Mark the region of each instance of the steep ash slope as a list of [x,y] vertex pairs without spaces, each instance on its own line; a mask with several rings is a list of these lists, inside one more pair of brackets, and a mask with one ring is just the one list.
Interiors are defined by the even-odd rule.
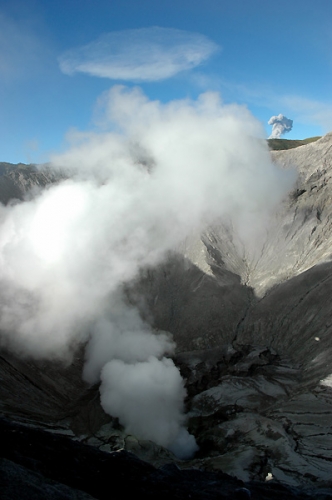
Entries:
[[207,263],[218,277],[218,272],[228,270],[241,276],[242,283],[254,288],[257,295],[261,296],[273,286],[293,277],[319,263],[331,260],[331,196],[332,132],[316,142],[285,151],[275,151],[271,152],[274,161],[284,168],[296,168],[298,175],[297,183],[277,214],[271,217],[259,238],[247,245],[239,235],[235,233],[231,222],[210,229],[202,238],[208,253],[201,253],[196,262],[201,268],[206,269]]
[[[305,484],[309,487],[319,484],[330,487],[332,436],[330,429],[332,394],[328,377],[332,373],[331,356],[332,347],[330,298],[332,285],[331,241],[332,237],[331,212],[332,133],[315,142],[292,150],[271,153],[275,160],[285,168],[297,168],[299,173],[297,184],[270,223],[261,242],[256,245],[247,245],[234,231],[231,221],[221,223],[208,231],[200,238],[196,235],[170,256],[167,262],[157,268],[144,270],[136,281],[125,286],[127,301],[138,305],[142,316],[156,328],[170,332],[178,345],[174,359],[186,381],[189,430],[197,437],[200,449],[194,461],[177,463],[183,468],[192,466],[228,472],[246,481],[269,478],[297,486]],[[99,404],[97,388],[90,388],[81,381],[82,353],[78,353],[71,367],[62,367],[53,363],[38,363],[18,359],[3,349],[0,360],[1,375],[4,382],[0,388],[1,411],[7,416],[58,430],[108,451],[125,448],[158,465],[176,459],[162,448],[126,435],[117,421],[105,415]],[[7,188],[2,201],[21,197],[26,188],[58,180],[37,171],[34,178],[26,177],[19,195]],[[15,169],[0,179],[7,187]]]
[[332,133],[315,142],[289,151],[281,151],[272,153],[274,160],[285,168],[296,166],[299,175],[297,184],[290,197],[279,214],[275,223],[270,230],[267,236],[267,242],[262,256],[252,276],[251,284],[259,289],[268,288],[275,284],[295,276],[317,264],[331,260],[331,236],[332,232],[331,219],[332,215],[331,206],[332,181],[331,177],[332,153]]

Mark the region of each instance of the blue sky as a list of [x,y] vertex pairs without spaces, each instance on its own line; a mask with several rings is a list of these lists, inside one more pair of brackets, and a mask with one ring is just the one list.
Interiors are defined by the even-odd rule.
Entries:
[[293,120],[293,129],[284,138],[293,139],[321,135],[332,130],[332,4],[331,0],[187,0],[168,1],[142,0],[0,0],[0,161],[35,163],[47,161],[51,153],[65,150],[67,134],[72,130],[88,131],[98,129],[100,96],[114,85],[139,86],[150,99],[166,102],[176,99],[195,98],[201,93],[210,90],[219,92],[224,102],[245,105],[264,126],[268,137],[272,127],[266,123],[274,115],[283,114]]

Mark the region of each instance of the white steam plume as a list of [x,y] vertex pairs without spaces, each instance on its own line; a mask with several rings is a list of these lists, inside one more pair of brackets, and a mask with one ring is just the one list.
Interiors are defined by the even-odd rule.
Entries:
[[262,213],[268,212],[280,201],[294,180],[294,173],[280,170],[272,164],[260,125],[244,107],[222,105],[216,93],[205,93],[196,101],[150,102],[138,88],[130,91],[117,86],[104,95],[105,123],[113,130],[97,134],[76,134],[75,143],[68,152],[55,158],[53,163],[74,172],[71,179],[49,187],[30,200],[14,205],[0,207],[0,254],[1,288],[0,314],[1,342],[21,353],[36,357],[68,359],[76,345],[88,340],[84,378],[92,383],[101,380],[101,402],[105,410],[119,418],[128,431],[168,447],[184,458],[195,452],[196,444],[184,427],[183,402],[185,391],[179,372],[167,355],[175,348],[169,334],[154,331],[124,299],[121,291],[124,284],[135,278],[142,267],[156,265],[188,235],[202,230],[229,213],[240,228],[252,224],[254,229],[262,224]]
[[269,125],[272,125],[272,132],[269,138],[279,138],[284,134],[292,130],[293,122],[293,120],[289,119],[280,113],[279,115],[271,117],[268,122]]

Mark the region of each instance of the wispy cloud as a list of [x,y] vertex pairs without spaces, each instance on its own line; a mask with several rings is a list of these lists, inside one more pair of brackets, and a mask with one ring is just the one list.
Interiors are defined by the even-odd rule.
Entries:
[[0,76],[2,81],[10,81],[16,78],[26,78],[35,74],[38,68],[40,68],[47,57],[47,47],[38,38],[28,21],[16,20],[0,12]]
[[314,99],[298,94],[289,94],[286,92],[277,91],[273,84],[257,84],[249,86],[248,84],[231,81],[224,78],[219,78],[219,84],[222,94],[228,95],[228,100],[232,99],[238,102],[244,101],[250,105],[264,107],[273,112],[273,110],[280,110],[284,113],[292,116],[294,123],[300,123],[304,125],[317,126],[321,127],[323,134],[332,131],[332,100],[323,100]]
[[73,74],[77,72],[82,72],[94,76],[108,78],[115,80],[138,81],[156,81],[169,78],[184,70],[189,70],[199,65],[206,60],[219,49],[218,45],[203,35],[175,29],[156,27],[121,31],[103,34],[97,39],[86,45],[66,51],[59,58],[60,69],[67,74]]
[[280,100],[282,104],[296,114],[296,119],[303,123],[309,123],[321,126],[324,133],[332,130],[332,102],[320,101],[298,96],[291,95],[287,96],[282,96]]

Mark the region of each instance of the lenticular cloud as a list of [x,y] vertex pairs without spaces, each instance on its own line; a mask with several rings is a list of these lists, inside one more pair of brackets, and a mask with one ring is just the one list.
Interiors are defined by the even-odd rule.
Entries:
[[103,95],[104,117],[104,132],[72,135],[72,144],[66,153],[53,158],[53,167],[65,169],[69,178],[51,186],[22,203],[0,207],[0,249],[1,289],[0,314],[1,342],[20,354],[41,358],[69,360],[78,344],[86,343],[86,362],[83,377],[90,383],[100,383],[101,402],[105,410],[119,419],[128,431],[172,449],[181,457],[189,457],[197,448],[194,438],[186,431],[183,410],[184,384],[170,356],[176,347],[169,332],[155,332],[126,299],[124,285],[134,279],[143,267],[157,265],[193,231],[197,233],[229,214],[238,226],[262,226],[262,214],[272,210],[291,186],[294,179],[294,173],[280,170],[272,164],[260,125],[245,108],[234,105],[224,106],[216,93],[205,93],[196,100],[173,101],[167,104],[149,100],[139,89],[130,90],[118,86]]
[[173,76],[182,71],[191,69],[197,66],[207,59],[218,50],[218,46],[204,35],[170,28],[152,27],[107,33],[86,45],[69,50],[62,54],[59,58],[60,69],[67,74],[82,72],[94,76],[117,80],[134,81],[153,81],[162,80]]

